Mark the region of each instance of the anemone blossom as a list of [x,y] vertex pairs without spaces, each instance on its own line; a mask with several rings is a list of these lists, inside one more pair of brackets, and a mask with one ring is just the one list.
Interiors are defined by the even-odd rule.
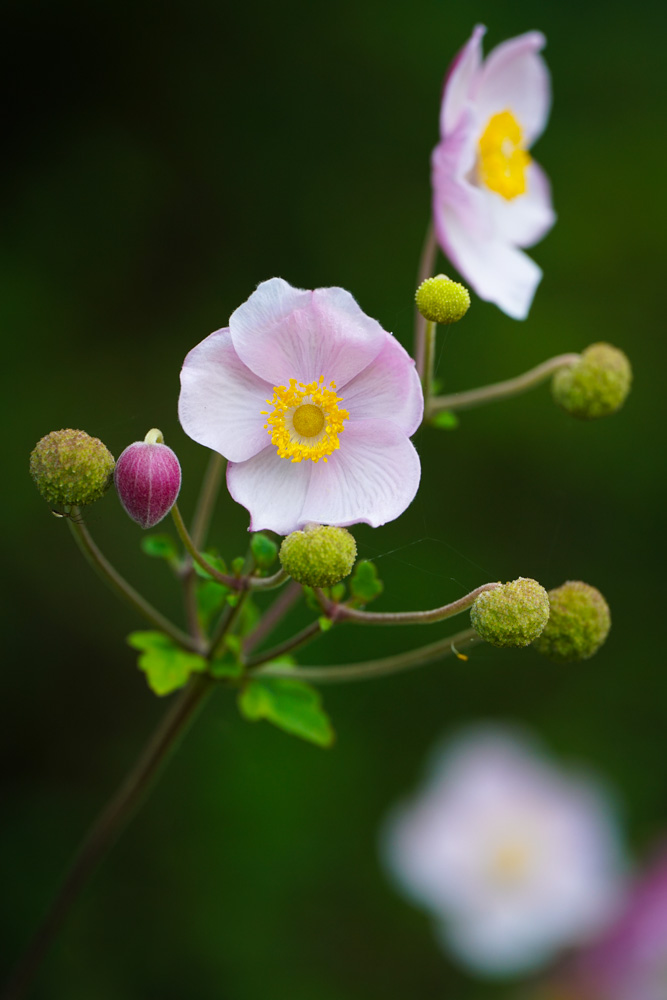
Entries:
[[310,522],[344,526],[363,521],[375,527],[399,516],[414,498],[420,479],[420,460],[410,438],[423,419],[423,395],[413,361],[396,339],[362,311],[350,293],[340,288],[296,289],[280,278],[265,281],[230,317],[229,326],[210,335],[188,353],[182,369],[179,417],[184,430],[193,439],[228,458],[227,484],[232,497],[250,511],[252,531],[267,529],[286,535]]
[[539,54],[546,41],[540,32],[530,32],[499,44],[482,62],[482,38],[486,29],[479,24],[452,64],[445,83],[440,118],[441,139],[432,156],[433,217],[437,239],[446,255],[481,298],[495,303],[513,318],[525,319],[543,272],[520,248],[533,245],[547,233],[555,221],[548,178],[527,152],[546,126],[550,105],[550,84],[547,66]]

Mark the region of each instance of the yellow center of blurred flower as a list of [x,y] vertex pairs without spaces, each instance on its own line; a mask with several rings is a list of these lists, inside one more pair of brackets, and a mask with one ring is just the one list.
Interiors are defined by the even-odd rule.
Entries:
[[479,141],[479,172],[481,179],[486,186],[509,201],[526,191],[526,171],[531,161],[531,157],[521,144],[522,140],[522,130],[517,120],[508,109],[491,117]]
[[338,436],[344,429],[344,421],[350,414],[337,406],[344,400],[335,393],[336,385],[332,381],[327,389],[324,385],[324,376],[320,376],[320,380],[306,384],[290,379],[289,386],[275,386],[273,397],[266,401],[274,407],[273,412],[261,411],[268,417],[265,425],[279,456],[298,463],[307,458],[317,463],[321,458],[326,462],[329,456],[340,446]]
[[528,844],[518,840],[509,840],[499,845],[492,855],[489,868],[491,877],[496,881],[506,884],[519,882],[526,873],[532,857],[532,853]]

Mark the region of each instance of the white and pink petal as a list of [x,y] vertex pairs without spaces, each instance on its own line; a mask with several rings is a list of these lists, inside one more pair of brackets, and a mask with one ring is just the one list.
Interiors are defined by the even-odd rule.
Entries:
[[450,66],[444,85],[440,121],[441,136],[445,137],[456,128],[470,98],[476,78],[482,62],[482,39],[486,31],[485,25],[476,25],[471,37],[459,52]]
[[423,394],[420,380],[417,374],[414,361],[398,341],[392,336],[387,334],[384,346],[374,361],[348,383],[342,390],[343,400],[340,406],[349,412],[350,421],[365,419],[383,419],[391,421],[410,437],[420,425],[423,417]]
[[179,418],[185,432],[194,440],[235,462],[244,461],[265,448],[269,439],[264,424],[267,418],[261,413],[271,408],[266,404],[273,392],[272,387],[252,373],[243,363],[235,352],[228,329],[222,329],[212,334],[190,351],[185,360],[181,373],[181,391],[179,399]]
[[333,380],[339,388],[370,363],[382,348],[386,334],[379,323],[364,314],[350,293],[340,288],[325,288],[310,292],[294,289],[281,279],[272,279],[261,284],[245,303],[234,312],[229,320],[233,344],[239,356],[252,372],[274,385],[288,385],[291,378],[306,383],[318,380],[322,375],[327,383]]
[[483,128],[492,116],[506,110],[510,110],[521,126],[525,145],[530,146],[544,130],[548,118],[551,101],[550,77],[546,64],[539,54],[546,44],[544,34],[533,31],[501,43],[487,56],[477,78],[474,100]]
[[396,518],[409,506],[418,489],[420,477],[420,463],[417,453],[408,437],[394,424],[385,420],[364,420],[347,424],[341,436],[341,447],[326,462],[311,463],[312,469],[308,491],[302,511],[304,521],[343,526],[361,522],[376,527]]
[[227,471],[227,484],[231,497],[248,510],[251,517],[249,531],[270,530],[282,535],[286,535],[302,527],[310,518],[303,513],[314,463],[310,461],[295,463],[278,456],[276,448],[271,445],[247,461],[239,463],[229,463]]

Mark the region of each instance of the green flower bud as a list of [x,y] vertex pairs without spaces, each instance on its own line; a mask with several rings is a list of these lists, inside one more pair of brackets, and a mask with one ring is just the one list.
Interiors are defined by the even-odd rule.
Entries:
[[552,380],[552,394],[558,405],[577,418],[592,419],[613,414],[621,408],[630,390],[632,375],[630,363],[626,355],[618,349],[606,343],[596,343],[587,348],[576,363],[556,372]]
[[602,594],[595,588],[580,581],[567,581],[561,586],[549,592],[550,614],[548,624],[534,644],[536,650],[556,662],[568,662],[586,659],[594,655],[606,640],[611,624],[610,610]]
[[262,533],[256,533],[251,536],[250,545],[251,551],[258,568],[263,569],[268,569],[274,562],[278,553],[278,547],[276,543],[266,535]]
[[487,643],[500,647],[520,647],[527,646],[537,638],[546,626],[549,616],[549,598],[547,592],[537,581],[527,578],[518,579],[501,585],[492,590],[485,591],[478,596],[471,608],[471,625]]
[[295,531],[284,539],[281,546],[279,556],[282,567],[293,579],[302,584],[313,587],[326,587],[334,585],[350,574],[356,557],[356,543],[353,537],[346,529],[333,526],[309,525],[302,531]]
[[441,273],[440,275],[426,279],[419,287],[416,293],[415,300],[419,311],[424,318],[435,323],[446,325],[459,321],[466,313],[470,305],[470,295],[467,289],[461,284],[453,281]]
[[30,455],[30,473],[41,495],[50,505],[65,506],[86,506],[98,500],[111,485],[114,467],[114,458],[102,442],[80,430],[65,429],[49,433],[38,442]]

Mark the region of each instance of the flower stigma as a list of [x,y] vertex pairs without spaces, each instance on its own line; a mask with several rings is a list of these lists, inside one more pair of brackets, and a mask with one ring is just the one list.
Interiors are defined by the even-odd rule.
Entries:
[[511,200],[526,191],[526,171],[531,162],[531,157],[522,145],[522,128],[509,109],[491,116],[479,142],[479,173],[484,184],[507,200]]
[[298,463],[307,458],[317,463],[322,458],[326,463],[329,456],[340,447],[338,435],[344,430],[344,421],[350,414],[337,406],[344,400],[336,395],[334,381],[330,382],[328,389],[324,384],[324,376],[320,376],[319,380],[306,384],[290,378],[288,386],[275,386],[273,397],[266,401],[275,408],[272,413],[261,411],[267,418],[265,425],[279,456]]

